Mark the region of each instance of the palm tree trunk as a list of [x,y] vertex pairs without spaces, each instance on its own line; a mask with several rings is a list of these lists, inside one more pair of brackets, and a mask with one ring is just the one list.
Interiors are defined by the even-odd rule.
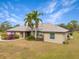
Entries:
[[35,39],[37,39],[37,28],[35,28]]

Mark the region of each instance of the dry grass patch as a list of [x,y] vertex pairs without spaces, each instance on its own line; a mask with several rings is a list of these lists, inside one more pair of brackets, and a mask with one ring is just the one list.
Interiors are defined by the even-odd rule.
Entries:
[[71,42],[67,45],[50,43],[46,42],[37,41],[33,41],[19,40],[12,41],[6,42],[0,42],[0,59],[78,59],[79,57],[79,33],[75,32],[74,35],[74,39],[69,41]]

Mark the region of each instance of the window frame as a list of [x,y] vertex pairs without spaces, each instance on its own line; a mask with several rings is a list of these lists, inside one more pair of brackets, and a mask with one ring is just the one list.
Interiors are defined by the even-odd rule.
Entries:
[[55,33],[53,32],[51,33],[50,34],[50,39],[55,39]]

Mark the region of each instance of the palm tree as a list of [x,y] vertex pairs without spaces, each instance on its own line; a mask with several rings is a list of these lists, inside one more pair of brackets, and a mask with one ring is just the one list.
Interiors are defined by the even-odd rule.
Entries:
[[32,11],[34,22],[35,20],[35,40],[37,37],[37,30],[40,20],[42,23],[42,20],[38,17],[43,14],[41,13],[40,13],[37,11]]
[[25,17],[24,22],[25,20],[25,26],[29,26],[31,29],[31,35],[33,35],[33,21],[32,23],[33,20],[32,13],[28,13]]
[[40,13],[37,11],[32,11],[32,12],[27,14],[24,20],[25,21],[25,25],[28,24],[28,25],[31,29],[32,30],[31,33],[33,35],[34,24],[35,26],[35,38],[37,38],[37,29],[40,21],[43,21],[38,17],[43,14],[41,13]]

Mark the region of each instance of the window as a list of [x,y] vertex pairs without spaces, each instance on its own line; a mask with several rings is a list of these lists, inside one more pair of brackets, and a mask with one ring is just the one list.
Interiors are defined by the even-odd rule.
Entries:
[[50,33],[50,39],[55,39],[55,33]]

